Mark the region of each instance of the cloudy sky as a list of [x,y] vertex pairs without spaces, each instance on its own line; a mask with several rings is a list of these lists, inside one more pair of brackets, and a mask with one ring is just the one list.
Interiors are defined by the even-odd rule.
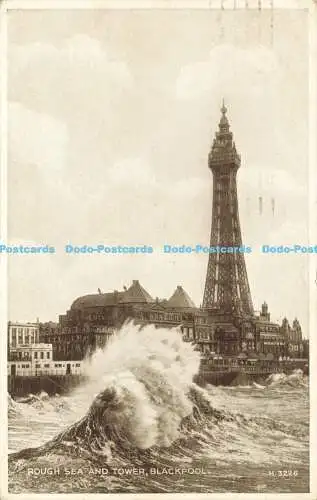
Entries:
[[[298,317],[308,335],[308,268],[305,256],[262,256],[257,249],[262,244],[308,244],[308,169],[307,148],[308,126],[308,52],[307,17],[304,11],[275,11],[273,26],[270,11],[138,10],[74,10],[68,11],[10,11],[8,28],[9,44],[9,99],[8,232],[10,243],[50,244],[56,247],[57,255],[16,256],[9,259],[9,316],[11,320],[54,320],[68,309],[78,295],[121,288],[137,278],[153,296],[169,297],[178,284],[182,284],[197,305],[201,304],[207,263],[207,256],[173,256],[161,254],[163,244],[209,244],[212,198],[212,176],[207,167],[207,157],[220,117],[221,99],[225,98],[230,122],[242,163],[238,176],[240,214],[244,243],[253,246],[253,252],[246,260],[255,309],[266,299],[274,319]],[[62,249],[67,244],[149,244],[157,249],[150,256],[67,256]],[[263,198],[263,210],[260,214],[259,197]]]

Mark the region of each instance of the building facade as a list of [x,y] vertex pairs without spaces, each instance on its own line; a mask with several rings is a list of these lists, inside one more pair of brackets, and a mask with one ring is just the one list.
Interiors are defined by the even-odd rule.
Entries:
[[303,357],[304,351],[300,351],[300,355],[293,356],[289,349],[290,343],[288,329],[286,333],[278,323],[271,323],[267,305],[264,303],[260,314],[242,322],[241,327],[247,329],[240,331],[238,322],[235,324],[224,315],[212,315],[207,311],[196,306],[182,287],[178,286],[170,298],[161,300],[153,299],[138,281],[134,280],[128,290],[114,291],[109,293],[89,295],[77,298],[65,315],[61,316],[59,324],[52,329],[40,325],[40,338],[42,342],[53,344],[53,360],[60,360],[71,361],[81,360],[93,353],[96,349],[104,347],[125,322],[131,320],[138,325],[154,324],[158,328],[172,328],[177,327],[182,333],[184,341],[191,342],[205,355],[237,356],[242,353],[253,357],[270,355],[268,359],[278,359],[282,357]]
[[67,361],[57,361],[53,359],[53,347],[51,343],[38,343],[36,344],[32,344],[20,345],[10,350],[7,366],[7,374],[11,376],[30,376],[53,375],[61,375],[80,374],[82,362],[77,362],[67,363]]
[[15,347],[11,347],[8,359],[8,374],[13,376],[18,375],[23,375],[30,373],[38,374],[42,370],[49,369],[52,358],[52,344],[39,343],[29,344],[19,345]]
[[8,322],[8,345],[9,349],[15,348],[21,345],[28,345],[36,343],[39,343],[39,323],[30,323],[12,322]]

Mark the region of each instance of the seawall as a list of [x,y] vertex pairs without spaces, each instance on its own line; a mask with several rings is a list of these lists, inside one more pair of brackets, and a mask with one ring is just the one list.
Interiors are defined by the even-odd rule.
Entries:
[[13,397],[19,397],[26,396],[29,394],[37,394],[44,391],[49,395],[60,394],[65,394],[75,387],[86,380],[85,376],[72,374],[70,375],[59,375],[23,376],[8,376],[7,383],[8,393]]
[[[20,376],[7,376],[7,383],[8,393],[13,397],[22,397],[31,394],[37,394],[44,391],[49,395],[60,394],[65,394],[87,380],[87,376],[71,374],[69,375],[60,375]],[[239,385],[249,385],[253,382],[264,384],[268,376],[273,373],[291,373],[292,369],[276,370],[278,369],[250,371],[240,370],[223,371],[219,370],[201,370],[194,378],[194,382],[203,387],[208,384],[228,386]]]
[[225,371],[221,372],[215,371],[208,371],[197,374],[194,379],[197,384],[203,387],[208,384],[215,385],[229,386],[244,385],[249,385],[255,382],[262,384],[264,384],[268,376],[273,373],[277,373],[275,371],[269,372],[267,371],[263,372],[249,373],[241,371]]

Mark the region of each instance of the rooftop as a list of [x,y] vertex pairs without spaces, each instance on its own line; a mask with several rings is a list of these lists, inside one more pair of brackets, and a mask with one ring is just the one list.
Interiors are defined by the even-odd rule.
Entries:
[[83,308],[94,307],[100,307],[113,306],[117,304],[124,303],[154,303],[155,301],[150,295],[141,285],[138,280],[133,280],[132,284],[127,290],[121,291],[114,290],[113,292],[106,293],[102,293],[87,295],[77,298],[73,303],[71,307],[72,310],[79,310]]
[[168,301],[164,304],[166,306],[164,307],[179,308],[196,308],[196,306],[185,290],[181,286],[177,286],[177,287],[173,294]]

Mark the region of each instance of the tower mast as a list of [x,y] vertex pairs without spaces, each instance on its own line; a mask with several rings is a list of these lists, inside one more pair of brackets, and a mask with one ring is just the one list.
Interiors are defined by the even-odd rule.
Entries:
[[[236,174],[241,163],[241,157],[237,152],[227,116],[227,109],[223,100],[221,110],[221,118],[219,124],[219,129],[216,133],[208,159],[208,163],[213,175],[213,201],[210,246],[228,248],[229,247],[242,247],[242,240],[238,209],[238,204]],[[218,252],[210,253],[208,263],[203,302],[203,308],[234,316],[253,316],[253,307],[247,274],[244,253],[238,250],[230,252],[226,251],[222,252],[221,248]]]

